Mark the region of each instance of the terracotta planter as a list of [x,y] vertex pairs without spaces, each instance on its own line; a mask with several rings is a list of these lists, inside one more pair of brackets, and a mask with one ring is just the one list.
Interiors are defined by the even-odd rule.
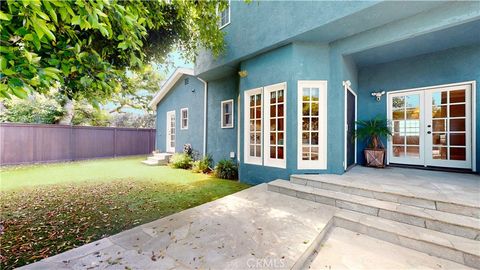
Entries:
[[365,148],[364,153],[366,164],[366,166],[382,168],[385,167],[385,150],[383,149],[366,149]]

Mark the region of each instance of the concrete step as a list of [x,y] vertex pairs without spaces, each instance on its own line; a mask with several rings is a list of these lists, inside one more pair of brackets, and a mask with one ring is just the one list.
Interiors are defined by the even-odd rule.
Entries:
[[333,176],[329,177],[326,177],[322,175],[292,175],[290,179],[292,183],[345,193],[370,198],[413,206],[461,215],[478,218],[480,218],[480,207],[466,202],[454,201],[449,201],[431,197],[427,195],[421,197],[410,194],[400,189],[395,190],[391,189],[387,190],[386,187],[374,185],[369,185],[365,183],[348,181],[342,178]]
[[[378,217],[350,211],[343,210],[335,213],[333,226],[341,227],[356,232],[411,249],[426,253],[430,255],[456,262],[474,268],[480,269],[480,246],[478,241],[452,235],[402,223]],[[321,248],[320,244],[317,248]]]
[[337,207],[342,209],[346,209],[400,222],[449,234],[475,240],[480,240],[480,220],[476,218],[459,215],[397,203],[359,196],[341,192],[317,188],[309,186],[296,184],[285,180],[276,180],[268,183],[268,190],[277,192],[302,199],[313,201]]
[[159,160],[166,160],[168,163],[170,159],[173,154],[169,153],[155,153],[154,152],[153,157],[158,159]]
[[164,165],[168,163],[168,160],[166,159],[160,159],[156,157],[148,157],[147,160],[149,160],[153,162],[157,162],[158,165]]
[[158,160],[152,160],[148,159],[141,162],[144,164],[145,164],[149,166],[158,166],[159,164]]

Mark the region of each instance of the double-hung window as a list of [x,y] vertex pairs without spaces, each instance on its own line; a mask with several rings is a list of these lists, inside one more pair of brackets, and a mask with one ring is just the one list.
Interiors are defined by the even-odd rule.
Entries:
[[188,108],[182,108],[181,111],[181,129],[184,130],[188,129]]
[[221,106],[221,117],[222,115],[221,126],[223,128],[232,128],[234,127],[233,120],[234,115],[233,114],[234,107],[234,103],[233,99],[228,100],[222,101]]
[[230,23],[230,0],[228,2],[228,7],[226,7],[223,11],[219,12],[218,13],[218,8],[217,11],[219,18],[219,27],[220,29],[226,26]]

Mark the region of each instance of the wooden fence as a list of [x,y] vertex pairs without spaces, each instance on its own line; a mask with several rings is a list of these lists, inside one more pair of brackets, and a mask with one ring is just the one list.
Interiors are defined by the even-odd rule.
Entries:
[[118,128],[104,127],[93,127],[60,125],[26,124],[0,123],[0,165],[5,165],[39,163],[80,160],[87,159],[134,155],[147,154],[154,150],[155,146],[155,129]]

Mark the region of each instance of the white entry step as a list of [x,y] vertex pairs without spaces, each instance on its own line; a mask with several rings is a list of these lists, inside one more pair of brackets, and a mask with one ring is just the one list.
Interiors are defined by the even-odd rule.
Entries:
[[166,165],[168,164],[170,159],[173,154],[167,153],[154,153],[153,156],[148,157],[147,160],[141,162],[144,164],[151,166]]
[[[276,180],[268,183],[268,190],[277,192],[291,196],[337,207],[362,213],[408,224],[474,240],[480,240],[480,220],[476,218],[429,209],[392,202],[354,195],[346,193],[303,185],[296,184],[285,180]],[[480,242],[476,241],[479,246]]]

